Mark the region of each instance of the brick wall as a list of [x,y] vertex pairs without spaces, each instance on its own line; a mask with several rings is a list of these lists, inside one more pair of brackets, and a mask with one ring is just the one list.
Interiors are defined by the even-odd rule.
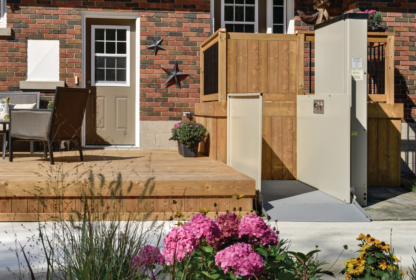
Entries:
[[[13,38],[0,38],[0,91],[20,91],[19,81],[25,81],[27,64],[26,57],[27,39],[60,39],[60,80],[65,82],[66,86],[75,87],[75,76],[81,77],[81,11],[136,12],[141,16],[141,120],[177,120],[182,119],[182,111],[193,111],[194,104],[199,101],[199,51],[198,44],[204,40],[209,34],[209,0],[184,0],[180,1],[168,0],[136,0],[114,1],[58,1],[36,0],[7,0],[8,13],[7,17],[8,27],[13,28]],[[167,76],[161,68],[172,68],[175,60],[179,61],[180,69],[191,75],[182,82],[182,89],[177,89],[172,85],[167,88],[163,86]],[[160,51],[156,57],[146,48],[150,43],[150,37],[164,38],[163,46],[167,51]],[[43,96],[51,95],[51,92],[42,92]]]

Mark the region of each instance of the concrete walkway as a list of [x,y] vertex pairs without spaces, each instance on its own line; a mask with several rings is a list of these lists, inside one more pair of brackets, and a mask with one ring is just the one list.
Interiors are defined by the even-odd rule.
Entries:
[[[380,240],[389,242],[392,237],[392,243],[396,256],[402,259],[403,270],[407,271],[408,267],[412,265],[412,257],[416,258],[416,254],[413,249],[416,244],[416,221],[377,221],[369,223],[303,223],[279,222],[277,226],[280,233],[280,238],[285,239],[290,239],[292,243],[290,249],[293,251],[300,251],[306,253],[315,249],[317,244],[319,250],[323,250],[319,254],[319,260],[327,262],[326,268],[330,267],[342,251],[344,245],[348,245],[349,249],[345,251],[331,270],[335,273],[338,279],[344,279],[339,273],[343,268],[343,262],[352,257],[356,257],[358,248],[356,238],[361,233],[370,234]],[[13,236],[17,236],[19,242],[26,244],[27,238],[37,233],[37,223],[0,223],[1,230],[0,235],[0,280],[14,279],[11,273],[6,270],[8,266],[14,273],[18,272],[17,260],[14,251],[15,245]],[[167,233],[174,224],[171,222],[164,222],[164,233]],[[42,265],[36,264],[35,259],[31,259],[35,267],[41,269]],[[31,249],[33,256],[40,253],[38,249]],[[146,221],[145,227],[149,227],[151,223]],[[391,229],[393,229],[392,235],[390,237]],[[272,222],[271,227],[276,226]],[[33,245],[35,242],[28,242]],[[8,251],[9,247],[13,251]],[[25,279],[29,279],[26,275]]]

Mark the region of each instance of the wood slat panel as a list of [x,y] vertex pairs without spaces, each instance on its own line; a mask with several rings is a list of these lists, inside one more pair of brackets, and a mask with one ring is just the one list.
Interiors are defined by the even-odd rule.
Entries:
[[[199,145],[199,151],[200,153],[205,155],[209,155],[209,146],[207,146],[207,141],[203,142],[202,141]],[[202,117],[198,116],[196,119],[197,122],[202,124],[205,127],[207,127],[207,123],[206,119],[207,119],[206,117]],[[199,104],[203,104],[205,103],[201,103]]]
[[279,88],[278,83],[278,79],[279,57],[279,42],[275,41],[268,41],[268,68],[267,72],[268,86],[268,92],[272,93],[276,92],[277,94]]
[[227,44],[226,33],[222,31],[219,35],[219,47],[218,52],[219,50],[218,59],[219,59],[218,64],[218,83],[219,97],[219,101],[226,101],[227,83],[227,59],[226,61],[227,55]]
[[292,180],[294,179],[293,174],[293,118],[291,117],[283,117],[282,121],[283,141],[283,176],[283,180]]
[[281,101],[296,102],[296,96],[295,94],[277,93],[263,93],[263,101]]
[[247,51],[248,56],[247,59],[248,75],[247,92],[253,92],[251,93],[259,92],[259,41],[253,40],[251,40],[247,42],[248,48],[248,53]]
[[248,64],[247,66],[248,60],[247,62],[248,54],[248,45],[247,40],[238,40],[236,45],[237,49],[237,60],[236,69],[237,73],[236,78],[237,78],[236,93],[246,93],[248,88]]
[[200,208],[199,203],[199,198],[188,198],[184,206],[184,211],[187,212],[198,212]]
[[282,102],[263,102],[263,116],[288,116],[292,117],[295,116],[296,110],[296,103]]
[[403,118],[404,116],[404,104],[400,103],[393,104],[381,103],[371,103],[369,104],[368,105],[368,118]]
[[303,95],[304,93],[304,51],[305,35],[300,33],[297,37],[297,94],[299,95]]
[[393,187],[400,187],[401,155],[401,119],[389,119],[388,122],[388,186]]
[[262,180],[271,180],[271,165],[272,167],[271,160],[271,138],[272,132],[271,121],[271,117],[263,117],[263,121],[262,142]]
[[0,198],[0,213],[11,213],[11,198]]
[[271,141],[272,157],[272,171],[271,169],[272,176],[272,180],[283,180],[283,161],[282,163],[283,155],[283,147],[282,118],[284,117],[272,117],[272,137]]
[[388,119],[378,119],[377,134],[378,151],[377,156],[378,163],[377,174],[377,183],[379,187],[384,187],[388,186],[388,157],[387,153],[388,145],[387,141],[388,141]]
[[236,92],[237,80],[237,67],[236,69],[237,62],[237,41],[235,40],[228,40],[227,49],[227,93],[232,92]]
[[210,102],[196,103],[195,106],[195,115],[198,116],[220,117],[226,117],[227,115],[227,102],[223,102],[219,101],[220,102]]
[[257,40],[276,41],[296,41],[296,35],[292,34],[276,34],[256,33],[237,33],[233,32],[231,33],[227,33],[228,38],[232,40]]
[[11,201],[11,205],[12,205],[11,209],[12,213],[28,213],[28,199],[24,197],[22,198],[12,198]]
[[230,198],[218,198],[217,200],[216,198],[217,207],[219,212],[222,212],[231,211],[230,206]]
[[263,93],[268,91],[268,84],[267,80],[268,76],[268,42],[266,41],[259,41],[259,83],[258,87],[259,87],[258,91]]
[[217,134],[216,123],[216,118],[207,117],[206,120],[207,122],[206,127],[208,131],[208,137],[207,144],[209,148],[209,156],[210,158],[215,160],[217,159],[216,154],[216,147],[217,137],[216,132]]
[[368,167],[367,173],[368,173],[367,177],[368,187],[376,187],[378,183],[377,178],[378,146],[377,138],[378,134],[377,127],[378,123],[378,119],[373,118],[369,118],[368,121],[368,162],[367,169]]
[[218,118],[217,121],[217,160],[222,162],[227,165],[227,119],[225,118]]
[[283,92],[287,94],[290,92],[289,87],[290,82],[289,69],[289,63],[290,55],[289,42],[287,41],[280,41],[279,44],[279,55],[278,76],[278,90],[279,92]]
[[390,35],[389,37],[388,35],[388,40],[386,48],[385,61],[385,88],[387,99],[387,103],[394,104],[394,68],[395,70],[394,62],[395,56],[394,47],[395,35]]
[[368,94],[367,96],[367,100],[370,101],[380,102],[387,101],[387,96],[384,94]]
[[296,73],[297,66],[296,61],[297,63],[297,46],[296,41],[291,41],[290,44],[290,49],[289,68],[289,83],[290,93],[295,94],[296,94],[296,77],[297,71]]

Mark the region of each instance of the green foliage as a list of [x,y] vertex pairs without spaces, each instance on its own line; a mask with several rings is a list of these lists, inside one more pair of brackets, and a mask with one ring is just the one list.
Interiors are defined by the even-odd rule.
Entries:
[[54,101],[50,101],[47,106],[47,110],[48,109],[52,110],[54,105]]
[[369,16],[368,21],[368,27],[372,30],[376,30],[382,28],[381,21],[382,23],[383,17],[380,12],[378,12],[374,10],[368,12]]
[[174,128],[172,128],[172,137],[169,139],[176,141],[178,140],[183,143],[189,148],[195,143],[203,142],[207,136],[207,130],[203,125],[198,123],[194,121],[182,121],[182,122],[175,124]]

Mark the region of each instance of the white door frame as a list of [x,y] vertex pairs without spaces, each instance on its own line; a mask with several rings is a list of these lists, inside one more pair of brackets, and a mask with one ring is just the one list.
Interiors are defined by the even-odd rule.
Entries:
[[[135,74],[136,73],[135,106],[135,143],[134,147],[140,147],[140,15],[137,13],[129,13],[121,12],[117,13],[109,12],[87,12],[82,14],[82,65],[81,86],[85,88],[86,86],[86,44],[87,40],[86,35],[86,18],[94,18],[101,19],[99,18],[112,19],[132,19],[136,20],[136,62],[135,60],[136,68]],[[86,128],[86,114],[84,114],[82,129],[82,147],[90,147],[86,145],[86,140],[85,136]],[[93,145],[94,148],[99,146]]]

